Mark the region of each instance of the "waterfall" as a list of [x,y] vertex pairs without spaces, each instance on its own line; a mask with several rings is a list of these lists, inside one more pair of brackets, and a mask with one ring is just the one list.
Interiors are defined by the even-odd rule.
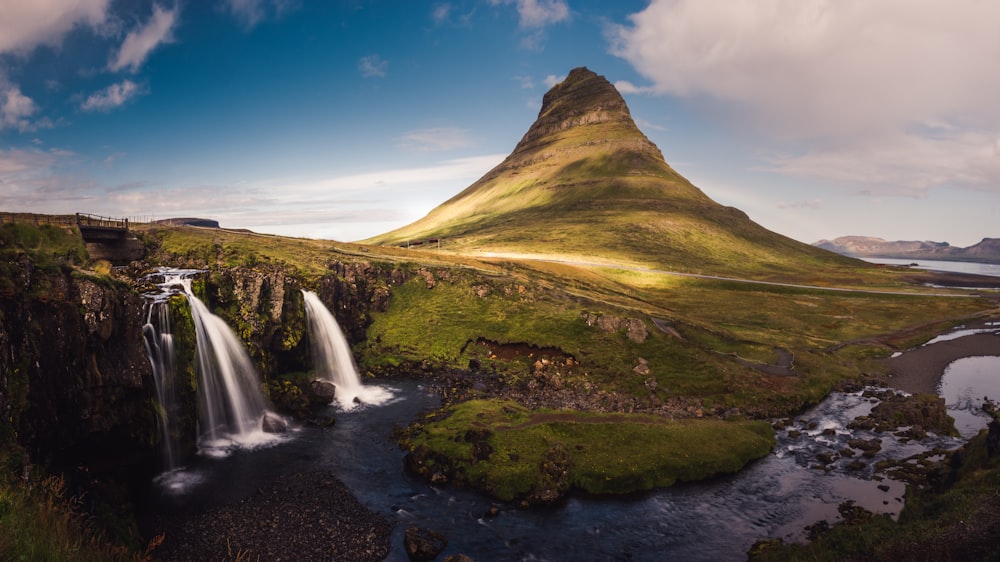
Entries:
[[147,320],[144,330],[146,345],[155,378],[165,457],[168,470],[176,468],[175,427],[171,420],[176,411],[176,374],[173,340],[171,334],[168,301],[171,295],[184,294],[188,302],[195,328],[197,371],[198,444],[200,452],[213,456],[226,455],[233,446],[248,446],[276,440],[274,435],[261,431],[266,416],[272,431],[284,431],[285,421],[267,410],[268,404],[260,388],[260,379],[242,343],[221,318],[212,313],[191,289],[191,276],[202,271],[161,269],[158,274],[164,278],[159,285],[160,292],[147,295]]
[[179,280],[190,305],[196,332],[197,360],[198,364],[198,392],[199,422],[202,441],[208,441],[208,446],[221,440],[230,439],[238,443],[248,443],[252,434],[259,432],[261,420],[266,412],[266,402],[259,386],[259,378],[246,350],[233,332],[221,318],[211,313],[203,302],[193,294],[190,277]]
[[171,330],[169,307],[166,299],[156,295],[144,304],[144,314],[145,322],[143,327],[144,339],[154,378],[159,406],[157,412],[164,455],[165,468],[169,471],[176,468],[176,452],[174,415],[176,411],[176,390],[174,384],[175,377],[173,340]]
[[320,378],[332,382],[336,387],[335,401],[345,410],[352,409],[358,402],[373,405],[381,404],[392,398],[392,393],[385,388],[363,385],[361,381],[348,343],[336,320],[321,300],[314,292],[303,290],[313,363]]

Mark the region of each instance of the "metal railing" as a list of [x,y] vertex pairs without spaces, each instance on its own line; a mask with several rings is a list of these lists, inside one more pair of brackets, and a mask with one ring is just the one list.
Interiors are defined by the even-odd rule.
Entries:
[[76,213],[76,224],[80,226],[106,228],[125,230],[129,229],[129,218],[115,218],[89,214],[90,213]]

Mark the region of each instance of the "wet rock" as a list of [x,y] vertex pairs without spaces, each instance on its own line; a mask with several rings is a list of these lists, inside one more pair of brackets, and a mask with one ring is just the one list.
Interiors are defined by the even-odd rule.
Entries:
[[958,436],[957,431],[954,426],[954,420],[947,414],[944,398],[930,394],[917,394],[909,396],[894,393],[883,396],[883,401],[872,409],[870,417],[877,421],[877,430],[888,431],[902,427],[921,428],[913,435],[920,435],[921,431],[931,431],[940,435],[947,435]]
[[821,520],[811,525],[809,525],[804,528],[806,532],[806,536],[810,541],[814,541],[827,533],[831,530],[831,525],[825,520]]
[[860,460],[854,460],[848,464],[846,468],[852,471],[860,471],[865,469],[868,465],[864,462]]
[[416,527],[410,527],[405,531],[404,540],[404,547],[408,557],[411,562],[428,562],[435,559],[447,546],[447,540],[443,535],[435,531],[429,529]]
[[266,412],[261,421],[261,430],[267,433],[285,433],[287,430],[287,423],[283,418],[271,412]]
[[334,401],[336,394],[336,385],[329,381],[322,379],[314,379],[309,386],[309,394],[310,402],[317,405],[324,404],[329,404]]
[[862,451],[863,456],[870,458],[874,457],[881,449],[882,440],[877,438],[866,440],[858,438],[848,440],[848,445],[851,447]]
[[855,504],[854,500],[847,500],[838,505],[838,512],[846,525],[857,525],[865,522],[871,519],[875,515],[870,511]]

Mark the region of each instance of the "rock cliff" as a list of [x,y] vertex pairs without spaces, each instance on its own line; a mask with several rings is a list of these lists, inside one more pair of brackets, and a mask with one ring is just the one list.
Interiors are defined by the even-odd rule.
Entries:
[[4,430],[30,451],[37,462],[57,466],[149,451],[155,439],[156,419],[147,399],[151,394],[151,370],[142,338],[142,298],[124,284],[63,270],[56,273],[37,270],[29,258],[21,256],[14,290],[0,295],[0,408]]

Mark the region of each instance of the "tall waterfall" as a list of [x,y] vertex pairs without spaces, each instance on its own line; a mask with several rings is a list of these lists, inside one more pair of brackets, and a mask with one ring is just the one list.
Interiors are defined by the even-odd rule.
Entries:
[[153,295],[144,305],[144,314],[145,322],[143,327],[144,339],[154,378],[159,406],[157,412],[160,428],[166,470],[176,469],[176,451],[174,414],[176,413],[175,358],[168,301],[169,294]]
[[246,443],[252,434],[259,431],[261,421],[266,411],[266,402],[260,389],[258,375],[243,345],[224,321],[210,312],[203,302],[193,294],[190,277],[180,281],[189,302],[196,331],[198,369],[199,378],[198,398],[201,439],[213,442],[224,439],[230,439],[239,443]]
[[392,398],[392,393],[385,388],[363,385],[346,339],[336,320],[321,300],[314,292],[302,290],[308,322],[313,363],[320,378],[332,382],[336,387],[336,402],[345,410],[353,409],[357,402],[374,405],[381,404]]

